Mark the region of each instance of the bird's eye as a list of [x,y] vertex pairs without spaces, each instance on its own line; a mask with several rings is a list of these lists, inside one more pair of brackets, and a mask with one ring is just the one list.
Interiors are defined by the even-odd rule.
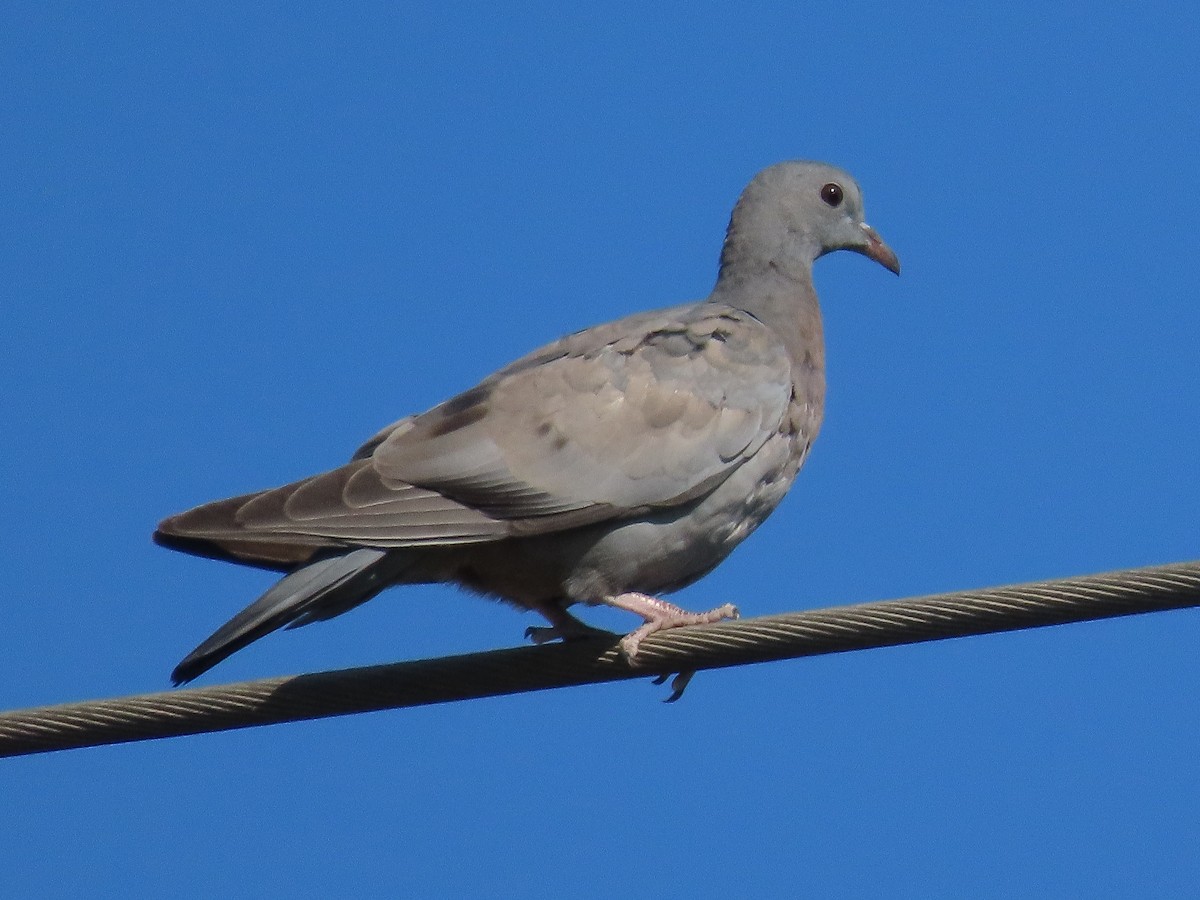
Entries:
[[843,199],[843,189],[836,183],[827,183],[822,188],[820,193],[823,201],[831,207],[835,208],[839,206]]

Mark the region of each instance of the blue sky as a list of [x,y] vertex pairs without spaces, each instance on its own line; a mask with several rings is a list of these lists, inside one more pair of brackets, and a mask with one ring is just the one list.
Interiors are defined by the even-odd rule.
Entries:
[[[0,708],[163,690],[178,659],[270,582],[268,575],[156,549],[148,537],[159,518],[202,501],[277,484],[338,464],[379,426],[438,401],[535,346],[577,327],[707,294],[730,205],[755,170],[783,158],[822,158],[852,170],[864,188],[869,219],[904,261],[900,280],[851,253],[818,262],[831,384],[825,428],[788,501],[723,567],[678,597],[694,609],[734,601],[750,615],[1200,558],[1197,402],[1200,32],[1191,6],[1148,3],[1105,12],[1088,3],[995,5],[806,3],[410,8],[401,4],[314,5],[8,4],[0,32],[0,254],[5,623],[0,643]],[[1200,879],[1199,615],[1176,613],[700,674],[679,705],[643,681],[0,762],[0,892],[7,896],[635,896],[1177,896]],[[442,587],[399,589],[336,621],[264,639],[205,676],[203,684],[512,646],[534,618]],[[592,613],[595,623],[628,628],[629,618]]]

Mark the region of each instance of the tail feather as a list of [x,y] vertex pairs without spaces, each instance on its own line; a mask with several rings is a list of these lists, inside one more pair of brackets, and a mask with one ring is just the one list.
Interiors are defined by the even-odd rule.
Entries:
[[190,681],[245,646],[273,631],[285,626],[296,626],[338,615],[370,599],[394,580],[406,563],[405,554],[370,548],[360,548],[341,555],[325,557],[295,570],[283,578],[257,600],[241,611],[183,659],[171,674],[174,685]]

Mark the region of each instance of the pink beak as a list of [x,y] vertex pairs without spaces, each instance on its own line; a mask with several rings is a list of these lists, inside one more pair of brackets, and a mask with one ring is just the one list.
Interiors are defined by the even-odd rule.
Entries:
[[877,262],[899,276],[901,270],[898,258],[894,252],[883,241],[873,228],[863,222],[861,226],[866,236],[868,243],[867,247],[861,251],[864,255]]

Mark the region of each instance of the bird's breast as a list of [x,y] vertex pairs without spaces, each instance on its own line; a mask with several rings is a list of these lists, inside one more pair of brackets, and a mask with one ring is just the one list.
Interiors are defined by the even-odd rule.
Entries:
[[654,594],[680,589],[708,573],[761,524],[779,504],[793,482],[807,450],[807,442],[792,434],[780,432],[708,495],[682,508],[655,512],[598,533],[594,541],[580,557],[566,581],[570,599],[586,601],[596,596],[632,591]]

